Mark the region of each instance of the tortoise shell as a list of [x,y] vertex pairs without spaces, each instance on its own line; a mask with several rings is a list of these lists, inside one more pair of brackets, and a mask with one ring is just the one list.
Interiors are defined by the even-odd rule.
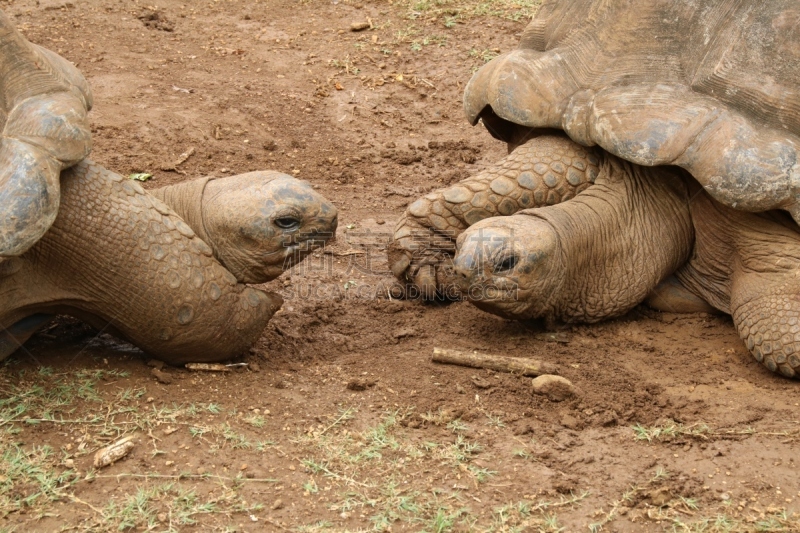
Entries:
[[2,132],[0,139],[0,213],[0,258],[19,255],[35,243],[53,223],[58,211],[60,192],[59,180],[61,171],[87,157],[91,147],[91,137],[87,116],[92,104],[92,96],[87,82],[74,66],[56,54],[28,42],[4,14],[0,11],[0,125]]
[[517,144],[540,129],[559,129],[583,146],[597,145],[617,156],[640,165],[677,165],[689,171],[718,201],[739,209],[754,211],[783,208],[800,221],[800,166],[797,153],[800,142],[800,4],[792,0],[749,2],[738,0],[558,0],[545,3],[523,33],[518,48],[494,59],[475,74],[465,90],[464,105],[468,119],[475,125],[481,119],[495,137]]

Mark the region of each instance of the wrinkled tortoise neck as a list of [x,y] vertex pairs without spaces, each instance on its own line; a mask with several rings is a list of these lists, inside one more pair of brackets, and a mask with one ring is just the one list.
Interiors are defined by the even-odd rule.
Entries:
[[219,254],[211,234],[207,230],[203,214],[203,196],[207,185],[214,177],[205,177],[147,191],[152,195],[166,204],[181,217],[202,240],[212,248],[215,257],[219,260]]
[[670,274],[688,259],[694,241],[686,187],[682,177],[664,169],[640,167],[607,155],[601,165],[601,171],[595,184],[572,200],[557,205],[521,212],[539,217],[550,223],[559,239],[559,247],[564,271],[560,274],[564,279],[561,293],[554,303],[553,318],[566,322],[594,322],[623,314],[643,300],[661,280]]

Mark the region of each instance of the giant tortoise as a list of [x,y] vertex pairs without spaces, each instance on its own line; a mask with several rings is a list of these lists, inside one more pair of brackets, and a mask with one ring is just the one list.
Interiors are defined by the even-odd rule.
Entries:
[[552,321],[591,322],[618,315],[644,300],[668,310],[697,310],[709,306],[730,314],[752,354],[770,369],[791,377],[800,373],[800,233],[795,222],[800,219],[798,146],[800,142],[800,37],[795,29],[800,19],[800,7],[789,1],[746,3],[723,0],[694,2],[570,0],[546,3],[524,32],[518,49],[494,59],[475,74],[465,90],[464,105],[469,121],[484,123],[492,135],[509,143],[510,155],[495,166],[452,187],[425,196],[410,205],[398,225],[389,251],[390,265],[399,279],[418,285],[430,298],[452,283],[484,310],[516,318],[544,317]]
[[99,329],[126,339],[150,354],[171,363],[224,360],[243,352],[257,340],[268,320],[282,304],[280,296],[244,285],[270,281],[335,234],[338,211],[307,183],[276,172],[256,172],[218,179],[203,178],[147,192],[138,184],[85,159],[91,145],[86,115],[92,103],[88,84],[73,66],[53,53],[28,43],[0,12],[0,63],[4,112],[0,117],[4,126],[0,156],[0,254],[0,360],[11,353],[56,313],[74,315]]

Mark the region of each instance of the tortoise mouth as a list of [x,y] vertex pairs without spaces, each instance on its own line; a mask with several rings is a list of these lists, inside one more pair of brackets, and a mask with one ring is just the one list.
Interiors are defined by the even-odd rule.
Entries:
[[503,118],[495,113],[490,104],[486,105],[478,115],[475,124],[481,122],[493,137],[508,144],[510,153],[517,147],[536,137],[544,135],[555,135],[564,136],[564,131],[551,128],[536,128],[518,124]]

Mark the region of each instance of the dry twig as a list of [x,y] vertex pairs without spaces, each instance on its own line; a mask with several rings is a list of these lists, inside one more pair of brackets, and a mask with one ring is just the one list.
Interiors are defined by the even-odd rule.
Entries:
[[432,361],[437,363],[450,364],[467,367],[488,369],[503,372],[521,374],[527,376],[538,376],[544,374],[558,374],[557,367],[553,364],[531,359],[485,354],[474,352],[472,353],[434,347]]

